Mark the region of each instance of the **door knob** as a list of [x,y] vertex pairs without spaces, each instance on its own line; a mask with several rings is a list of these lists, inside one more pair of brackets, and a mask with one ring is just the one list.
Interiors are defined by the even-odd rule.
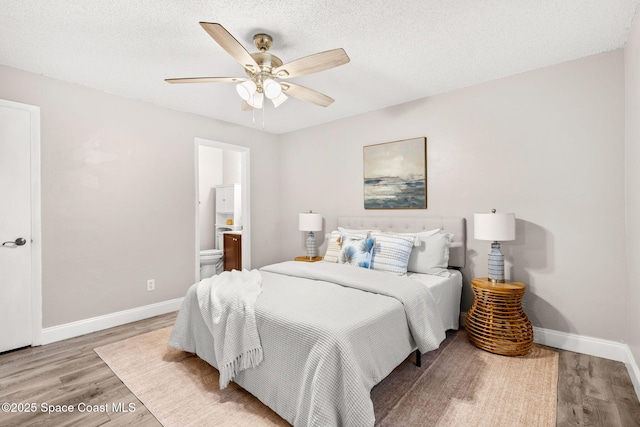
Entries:
[[14,241],[8,241],[3,243],[2,246],[4,246],[8,244],[13,244],[17,246],[21,246],[26,244],[26,239],[22,238],[18,238]]

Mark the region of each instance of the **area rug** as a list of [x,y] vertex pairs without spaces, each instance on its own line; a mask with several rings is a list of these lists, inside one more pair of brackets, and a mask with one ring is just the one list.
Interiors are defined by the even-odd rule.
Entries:
[[[535,345],[529,355],[517,357],[500,356],[483,351],[469,343],[463,331],[450,335],[440,350],[423,357],[423,368],[418,368],[407,360],[371,391],[378,426],[431,426],[438,427],[479,426],[541,427],[556,426],[558,355],[551,349]],[[169,327],[97,348],[96,352],[164,427],[183,426],[284,426],[290,425],[253,396],[233,383],[223,391],[218,388],[218,371],[197,357],[168,347]]]

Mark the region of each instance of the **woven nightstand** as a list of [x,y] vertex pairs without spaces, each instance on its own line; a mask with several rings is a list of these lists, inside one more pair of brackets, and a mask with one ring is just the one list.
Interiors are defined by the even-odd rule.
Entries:
[[490,352],[510,356],[517,356],[527,354],[531,349],[533,342],[533,328],[522,307],[521,301],[527,286],[519,282],[493,283],[487,278],[472,279],[472,286],[475,296],[474,303],[466,318],[465,326],[470,341],[476,346]]

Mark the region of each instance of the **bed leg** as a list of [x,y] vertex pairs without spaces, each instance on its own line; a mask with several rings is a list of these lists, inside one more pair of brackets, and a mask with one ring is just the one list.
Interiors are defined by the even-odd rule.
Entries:
[[416,365],[417,367],[421,367],[421,354],[419,350],[416,350],[415,353]]

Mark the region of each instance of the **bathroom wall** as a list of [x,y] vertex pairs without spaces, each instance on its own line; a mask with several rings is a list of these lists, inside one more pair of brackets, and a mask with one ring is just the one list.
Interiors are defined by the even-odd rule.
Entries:
[[223,184],[230,184],[241,183],[241,153],[236,151],[227,150],[223,150]]
[[215,209],[215,186],[223,184],[224,168],[224,153],[221,149],[200,145],[198,148],[199,172],[199,204],[200,250],[213,249],[215,246],[215,233],[214,229]]
[[200,145],[198,150],[199,152],[199,203],[200,250],[212,249],[215,248],[215,187],[221,185],[225,185],[241,183],[242,168],[241,161],[241,153],[237,151],[221,149],[204,145]]

